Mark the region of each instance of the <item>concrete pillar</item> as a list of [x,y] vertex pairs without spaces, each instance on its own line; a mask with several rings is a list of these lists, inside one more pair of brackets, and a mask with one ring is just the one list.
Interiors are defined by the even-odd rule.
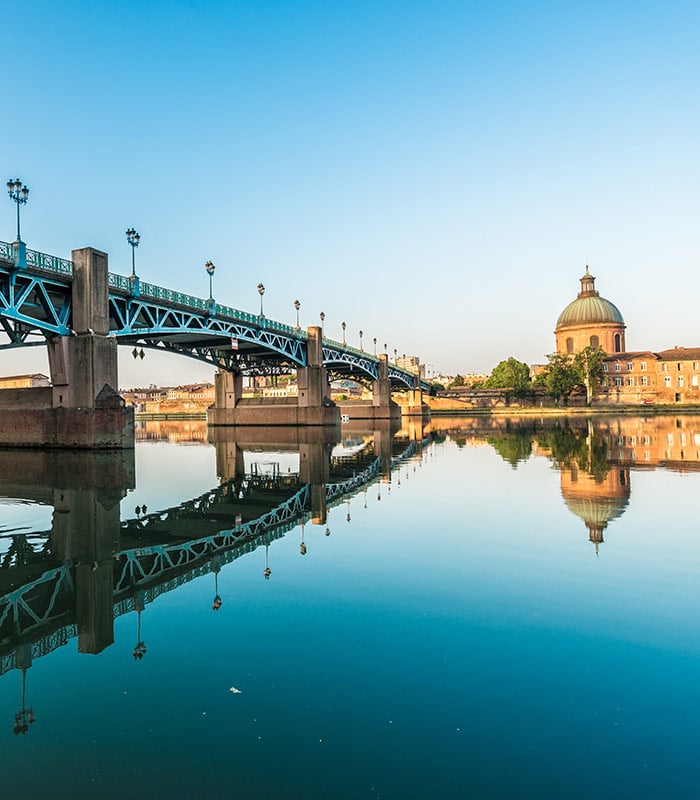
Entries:
[[378,378],[373,384],[373,393],[372,404],[376,407],[389,407],[391,403],[391,390],[390,381],[388,375],[388,356],[385,354],[379,354]]
[[324,443],[320,441],[314,441],[299,444],[300,468],[300,481],[305,484],[325,484],[328,482],[330,466],[330,445]]
[[312,524],[317,525],[323,525],[327,523],[328,514],[327,511],[326,484],[311,484],[310,489],[311,517]]
[[297,368],[298,400],[298,407],[303,408],[311,407],[316,408],[326,404],[331,404],[330,397],[330,388],[325,367],[323,361],[321,328],[317,326],[308,327],[307,354],[307,367]]
[[48,358],[53,390],[53,407],[76,408],[96,408],[98,396],[106,394],[114,395],[118,392],[117,343],[114,337],[108,338],[109,329],[108,284],[108,255],[89,247],[71,252],[74,265],[72,296],[72,316],[74,335],[67,337],[54,337],[48,341]]
[[220,409],[233,409],[238,401],[242,396],[242,375],[222,370],[215,372],[215,408]]
[[53,551],[64,560],[75,562],[76,613],[78,624],[78,652],[97,654],[114,642],[113,621],[113,571],[112,554],[118,547],[120,535],[120,508],[117,495],[113,492],[93,489],[56,489],[51,539]]
[[374,446],[374,452],[381,460],[381,471],[383,477],[391,478],[391,462],[393,438],[394,430],[390,420],[377,422],[373,432]]

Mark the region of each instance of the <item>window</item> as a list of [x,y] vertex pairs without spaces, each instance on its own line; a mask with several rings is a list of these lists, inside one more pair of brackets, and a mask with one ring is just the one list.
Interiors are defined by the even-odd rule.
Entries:
[[570,337],[566,339],[566,348],[567,354],[573,354],[574,350],[574,343],[573,338]]
[[629,437],[629,444],[633,446],[635,446],[637,442],[637,440],[636,436],[633,435]]
[[661,368],[662,372],[667,372],[668,370],[668,366],[666,363],[662,363]]
[[600,346],[599,345],[599,337],[596,335],[594,335],[590,337],[590,346],[593,350]]
[[642,444],[647,445],[647,446],[651,444],[651,437],[647,435],[646,435],[642,437]]
[[693,362],[693,370],[698,370],[699,368],[699,362],[695,361],[697,362]]
[[615,385],[618,386],[622,386],[623,381],[622,377],[615,376]]
[[646,371],[647,369],[647,362],[643,361],[644,362],[640,362],[640,370],[642,371]]
[[640,385],[645,386],[649,385],[648,384],[648,380],[647,376],[641,376],[640,379]]
[[667,375],[664,379],[665,387],[669,388],[671,385],[671,377]]
[[691,385],[696,387],[699,385],[698,376],[697,374],[696,374],[692,376],[691,381]]
[[677,362],[677,370],[681,372],[682,366],[681,362]]
[[615,365],[615,371],[617,372],[621,371],[621,364],[618,362],[616,362]]
[[680,375],[682,376],[678,376],[678,384],[679,388],[682,388],[684,385],[684,376]]
[[644,460],[646,461],[650,461],[651,457],[651,455],[650,451],[646,450],[645,452],[644,450]]
[[626,385],[629,386],[633,386],[634,384],[634,378],[630,376],[629,375],[626,379]]
[[627,369],[628,371],[632,371],[633,369],[633,362],[627,362]]
[[618,436],[617,439],[617,445],[620,446],[625,444],[625,440],[624,436]]
[[669,446],[672,446],[674,441],[674,436],[672,433],[668,433],[667,436],[667,442]]
[[603,365],[603,372],[606,373],[608,372],[608,365],[609,364],[605,363]]
[[619,333],[616,333],[614,337],[614,346],[615,352],[621,352],[621,337]]

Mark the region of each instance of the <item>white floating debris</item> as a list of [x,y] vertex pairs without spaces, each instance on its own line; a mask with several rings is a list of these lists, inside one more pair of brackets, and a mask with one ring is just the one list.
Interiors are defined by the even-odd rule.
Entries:
[[242,691],[237,688],[232,686],[229,691],[234,694],[242,694]]

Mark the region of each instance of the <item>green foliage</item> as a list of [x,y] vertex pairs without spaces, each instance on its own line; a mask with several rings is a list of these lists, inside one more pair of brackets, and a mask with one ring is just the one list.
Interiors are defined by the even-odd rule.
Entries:
[[562,402],[566,403],[571,394],[580,383],[579,375],[570,356],[558,353],[548,354],[548,363],[543,370],[536,376],[535,385],[543,387],[556,403]]
[[435,396],[439,392],[445,391],[444,385],[438,382],[433,382],[430,387],[430,396]]
[[532,434],[526,431],[516,431],[516,432],[495,437],[488,437],[487,441],[512,468],[516,470],[518,463],[528,460],[532,452],[532,448],[533,438]]
[[450,383],[448,388],[461,387],[465,385],[465,379],[461,374],[457,374],[454,378]]
[[606,354],[602,347],[592,348],[588,346],[574,356],[573,364],[578,376],[580,382],[586,389],[586,395],[587,405],[590,405],[593,396],[596,392],[602,379],[603,373],[603,366],[606,356]]
[[519,361],[513,357],[509,357],[508,359],[500,362],[493,370],[490,377],[483,384],[485,388],[503,388],[512,390],[513,396],[522,396],[530,390],[530,370],[528,365]]
[[601,482],[605,477],[609,469],[605,443],[601,435],[591,429],[590,424],[585,430],[577,430],[566,424],[558,426],[539,435],[538,439],[541,445],[551,450],[552,456],[557,465],[571,468],[575,463],[579,469],[592,475],[596,481]]

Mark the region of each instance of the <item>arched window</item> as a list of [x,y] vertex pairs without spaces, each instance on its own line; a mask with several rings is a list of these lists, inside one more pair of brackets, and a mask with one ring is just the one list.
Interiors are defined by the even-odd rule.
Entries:
[[566,346],[567,354],[573,354],[574,350],[574,343],[573,338],[570,337],[566,339]]
[[614,346],[615,352],[621,352],[621,337],[619,333],[616,333],[614,337]]
[[599,337],[596,335],[594,335],[590,337],[590,346],[593,350],[600,346],[599,345]]

